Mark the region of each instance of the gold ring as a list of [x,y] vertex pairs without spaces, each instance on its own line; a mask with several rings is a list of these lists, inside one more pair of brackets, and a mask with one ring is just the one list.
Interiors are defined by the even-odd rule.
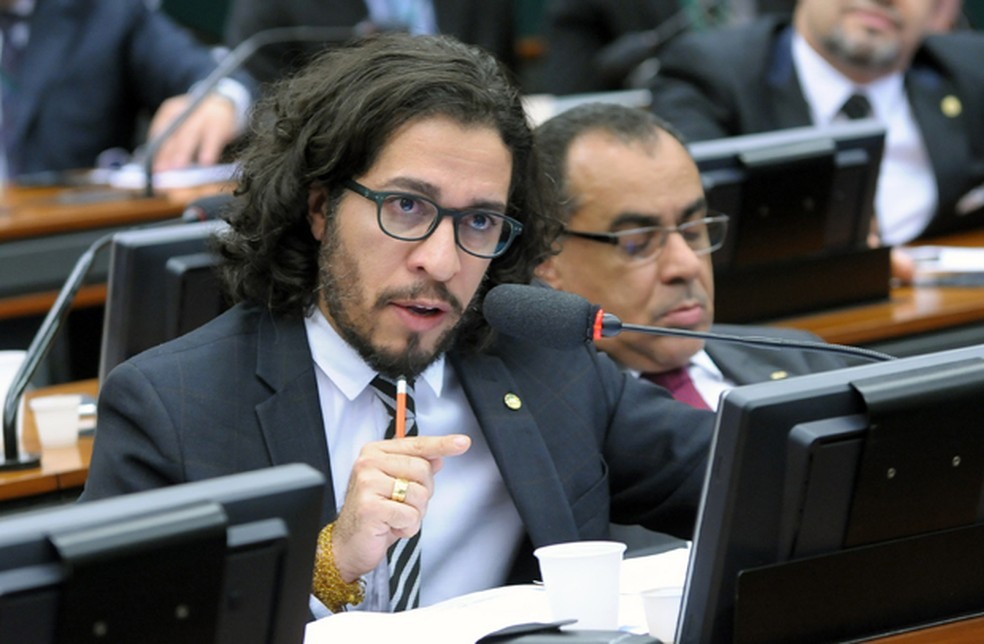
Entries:
[[407,494],[409,487],[409,481],[404,478],[397,478],[396,477],[390,499],[399,503],[405,503]]

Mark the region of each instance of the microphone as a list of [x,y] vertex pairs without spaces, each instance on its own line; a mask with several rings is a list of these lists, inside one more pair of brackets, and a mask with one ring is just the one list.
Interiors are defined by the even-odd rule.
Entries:
[[596,54],[594,63],[600,77],[607,83],[620,83],[629,76],[634,69],[649,58],[653,57],[662,46],[691,27],[689,11],[685,8],[679,10],[662,22],[654,29],[632,32],[622,36],[603,48]]
[[186,223],[192,223],[208,221],[219,219],[224,214],[225,210],[231,203],[233,199],[233,194],[226,192],[221,192],[216,194],[204,196],[197,199],[188,204],[182,213],[181,220]]
[[146,143],[144,157],[145,196],[150,197],[154,196],[153,181],[153,161],[161,146],[189,117],[219,83],[236,71],[261,48],[273,44],[299,42],[307,42],[340,43],[379,31],[382,27],[369,22],[363,22],[353,27],[327,27],[302,25],[267,29],[253,34],[244,40],[223,57],[214,70],[204,79],[195,85],[187,105],[159,134]]
[[491,289],[484,298],[483,314],[491,326],[504,335],[530,340],[555,349],[570,349],[627,331],[728,342],[772,349],[784,348],[845,355],[872,361],[894,361],[894,356],[863,348],[829,343],[762,336],[745,336],[623,323],[619,318],[577,295],[547,287],[518,284],[502,284]]
[[[58,332],[63,324],[77,293],[97,256],[113,239],[115,231],[100,237],[90,244],[77,261],[27,349],[22,363],[14,375],[4,401],[3,410],[3,423],[4,459],[0,464],[0,471],[34,468],[40,464],[40,456],[31,454],[20,454],[17,438],[17,417],[22,395],[41,362],[48,353]],[[200,198],[189,205],[180,218],[161,221],[146,225],[138,228],[151,228],[182,223],[191,223],[217,218],[223,206],[229,202],[231,195],[222,194]]]

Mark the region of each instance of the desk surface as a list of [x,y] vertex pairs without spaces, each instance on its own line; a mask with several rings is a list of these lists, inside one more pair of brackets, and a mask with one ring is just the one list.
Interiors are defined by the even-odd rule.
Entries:
[[[12,271],[23,267],[19,261],[10,257],[34,257],[45,274],[53,272],[52,281],[42,280],[46,286],[7,293],[0,297],[0,320],[44,314],[56,299],[57,289],[54,285],[64,280],[76,258],[88,245],[103,233],[129,226],[163,220],[177,216],[191,200],[229,188],[219,183],[204,186],[159,192],[159,196],[148,198],[136,192],[96,186],[81,188],[30,188],[11,186],[0,192],[0,259],[6,246],[9,253],[7,267]],[[105,301],[105,284],[94,283],[82,286],[74,302],[75,307],[98,306]],[[38,244],[39,240],[52,239],[66,240],[73,235],[79,238],[75,242],[62,241],[52,250],[44,250],[36,246],[33,251],[11,250],[19,244]],[[38,253],[54,254],[48,259],[38,259]],[[51,268],[51,258],[56,262],[61,268]]]
[[[81,488],[85,481],[91,456],[93,439],[89,437],[80,437],[75,446],[53,449],[41,450],[33,417],[28,404],[23,407],[23,427],[22,448],[25,453],[41,453],[41,463],[40,468],[0,473],[0,501],[16,499]],[[99,383],[94,379],[85,381],[43,388],[27,394],[25,398],[60,393],[85,393],[96,396]]]
[[[92,450],[93,438],[81,437],[75,446],[41,451],[41,468],[16,472],[0,472],[0,501],[80,488],[84,485]],[[942,642],[952,644],[969,644],[984,641],[984,616],[951,622],[923,629],[913,630],[868,640],[873,644],[937,644]],[[29,393],[27,397],[69,392],[97,395],[98,383],[95,379],[72,383],[45,388]],[[29,407],[25,404],[23,447],[28,452],[35,453],[40,451],[34,419]]]
[[[909,287],[892,287],[888,301],[869,303],[776,320],[772,325],[792,327],[810,331],[831,343],[860,345],[976,323],[984,323],[984,287]],[[984,247],[984,229],[933,240],[933,244],[972,247]]]
[[56,187],[30,188],[7,186],[0,194],[0,243],[16,239],[63,233],[70,231],[93,229],[132,224],[166,218],[180,213],[186,203],[198,196],[217,191],[215,186],[175,191],[162,192],[156,197],[143,197],[137,192],[96,186],[84,188],[62,188]]

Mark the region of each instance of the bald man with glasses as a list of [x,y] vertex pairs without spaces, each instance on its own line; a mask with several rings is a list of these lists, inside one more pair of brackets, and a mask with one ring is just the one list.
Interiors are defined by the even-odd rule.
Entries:
[[[815,340],[813,335],[787,329],[712,324],[714,311],[714,286],[711,254],[722,246],[728,229],[728,216],[708,209],[696,164],[671,126],[646,111],[615,105],[585,104],[558,115],[538,127],[536,135],[544,169],[561,190],[565,227],[559,243],[561,251],[538,266],[536,276],[554,287],[579,294],[629,323],[748,335],[766,335]],[[841,358],[821,353],[790,350],[775,351],[689,338],[624,333],[598,341],[599,346],[625,368],[658,383],[693,405],[716,409],[719,396],[732,387],[846,366]]]

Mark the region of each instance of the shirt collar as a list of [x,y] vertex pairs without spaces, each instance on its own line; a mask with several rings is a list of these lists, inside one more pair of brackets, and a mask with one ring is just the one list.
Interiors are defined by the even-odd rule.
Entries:
[[[685,366],[689,372],[696,368],[703,371],[709,376],[718,380],[723,380],[723,374],[703,348],[691,357],[689,362]],[[627,368],[619,363],[622,368],[638,378],[641,374],[639,370]]]
[[806,42],[802,35],[797,32],[793,34],[792,55],[803,93],[811,110],[813,121],[816,125],[828,125],[834,121],[844,103],[851,95],[860,91],[866,95],[872,106],[873,115],[884,120],[904,98],[904,76],[898,71],[864,85],[856,85],[829,63]]
[[[353,347],[346,342],[329,323],[318,308],[314,307],[311,313],[305,317],[305,327],[314,362],[336,386],[349,401],[353,400],[367,388],[377,373],[369,367]],[[416,380],[418,388],[421,381],[426,382],[438,398],[442,393],[444,375],[445,357],[442,353]]]
[[705,372],[708,376],[712,377],[716,380],[723,380],[723,374],[704,349],[703,349],[691,357],[690,364],[691,368],[695,367]]

